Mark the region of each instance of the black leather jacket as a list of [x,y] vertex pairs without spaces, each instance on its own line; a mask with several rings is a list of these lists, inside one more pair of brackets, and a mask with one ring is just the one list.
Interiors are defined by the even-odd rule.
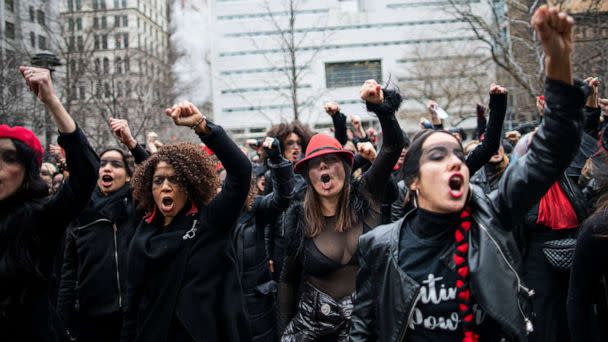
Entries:
[[[524,342],[531,327],[526,312],[528,297],[534,293],[522,283],[520,272],[522,262],[519,250],[510,228],[537,202],[568,166],[580,144],[582,124],[581,110],[586,96],[580,86],[570,86],[561,82],[547,80],[545,92],[548,107],[543,122],[533,140],[528,154],[506,170],[497,190],[487,195],[478,187],[471,185],[469,202],[476,225],[472,225],[468,255],[471,279],[471,289],[476,301],[492,319],[496,321],[511,339]],[[398,265],[398,251],[400,228],[404,221],[410,219],[412,215],[406,215],[403,219],[375,229],[361,236],[359,242],[359,256],[360,270],[357,277],[357,290],[349,341],[404,341],[406,330],[420,296],[420,285],[406,274]]]

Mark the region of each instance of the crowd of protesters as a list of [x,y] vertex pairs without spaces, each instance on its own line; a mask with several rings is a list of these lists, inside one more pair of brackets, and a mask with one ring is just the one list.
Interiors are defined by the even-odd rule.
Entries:
[[574,79],[571,64],[573,19],[556,9],[541,5],[531,20],[545,53],[545,93],[537,98],[541,122],[532,132],[503,131],[508,89],[494,83],[489,86],[489,106],[477,104],[477,129],[471,141],[461,129],[446,129],[436,102],[428,102],[429,117],[420,120],[420,130],[409,139],[395,118],[403,99],[399,92],[368,79],[359,92],[367,110],[378,118],[380,128],[365,130],[358,115],[344,115],[336,103],[327,103],[323,110],[333,119],[333,134],[314,133],[301,122],[282,123],[269,128],[265,138],[238,145],[188,101],[165,109],[167,119],[199,136],[201,144],[162,144],[153,132],[143,145],[135,140],[125,119],[111,118],[107,123],[122,145],[94,153],[84,133],[58,100],[48,69],[19,67],[27,86],[47,108],[59,132],[58,145],[51,145],[46,153],[35,134],[25,127],[0,125],[0,341],[295,341],[607,341],[608,305],[608,129],[608,99],[601,99],[599,78]]

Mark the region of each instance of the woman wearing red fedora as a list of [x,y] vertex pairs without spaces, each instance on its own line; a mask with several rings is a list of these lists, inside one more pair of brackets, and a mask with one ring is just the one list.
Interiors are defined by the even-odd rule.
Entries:
[[96,155],[88,143],[84,135],[61,104],[55,93],[48,69],[20,67],[20,71],[29,87],[46,106],[51,114],[59,131],[59,143],[65,150],[70,177],[55,195],[48,197],[48,187],[39,174],[44,150],[33,132],[23,127],[11,127],[0,124],[0,331],[2,341],[52,341],[63,340],[57,317],[50,305],[48,280],[50,276],[55,252],[63,236],[65,228],[80,212],[88,201],[96,183],[98,163]]
[[361,234],[370,230],[380,223],[379,203],[395,163],[399,157],[404,141],[395,113],[402,101],[401,96],[395,91],[383,89],[374,80],[367,80],[361,90],[361,98],[366,101],[367,109],[377,114],[384,133],[384,145],[373,165],[358,180],[350,177],[354,154],[345,150],[337,140],[327,135],[319,134],[312,137],[306,149],[306,156],[295,165],[295,170],[305,178],[308,185],[303,200],[290,207],[285,217],[286,245],[286,256],[280,283],[279,296],[280,324],[283,331],[282,341],[316,341],[320,340],[347,341],[356,275],[358,268],[354,254],[357,249],[357,241]]

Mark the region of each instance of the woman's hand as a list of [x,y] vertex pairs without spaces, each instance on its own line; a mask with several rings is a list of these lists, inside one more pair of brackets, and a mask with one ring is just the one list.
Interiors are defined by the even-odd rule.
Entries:
[[379,85],[376,81],[372,79],[373,80],[366,80],[362,86],[360,91],[360,95],[361,99],[367,102],[374,104],[382,104],[384,101],[384,96],[381,85]]
[[171,117],[175,124],[175,125],[189,127],[195,130],[196,134],[205,134],[210,133],[206,123],[206,117],[200,112],[196,106],[189,102],[183,102],[178,104],[177,104],[170,108],[165,109],[165,114],[170,117]]
[[491,95],[498,94],[507,94],[508,92],[508,90],[506,88],[496,84],[492,83],[490,86],[490,93]]
[[109,123],[114,134],[118,137],[120,141],[130,149],[136,148],[137,143],[136,138],[135,140],[132,134],[128,125],[128,121],[124,119],[109,118]]
[[561,81],[571,85],[573,84],[571,61],[570,57],[574,46],[572,37],[572,33],[574,26],[574,19],[564,12],[560,12],[558,8],[550,7],[543,5],[537,9],[532,18],[531,23],[534,27],[545,52],[546,76],[551,79]]

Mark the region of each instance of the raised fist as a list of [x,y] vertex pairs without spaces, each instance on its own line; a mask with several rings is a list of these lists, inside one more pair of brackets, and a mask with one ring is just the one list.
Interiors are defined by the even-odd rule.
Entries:
[[43,103],[47,103],[55,98],[55,92],[51,78],[50,72],[48,69],[42,68],[20,66],[19,70],[25,80],[27,85],[30,89]]
[[382,104],[384,101],[384,95],[381,86],[374,80],[366,80],[362,86],[360,90],[360,95],[361,99],[372,104]]
[[494,83],[493,82],[490,86],[490,94],[507,94],[508,92],[508,90],[504,87],[501,86]]
[[337,103],[333,102],[329,102],[324,105],[324,110],[325,110],[327,114],[332,115],[332,116],[340,111],[339,105]]
[[373,145],[369,142],[364,142],[362,143],[358,143],[357,145],[357,149],[360,155],[367,160],[371,162],[372,162],[376,159],[377,155],[377,153]]
[[115,119],[117,118],[109,118],[109,123],[114,134],[118,137],[120,141],[130,149],[134,148],[137,144],[137,142],[132,135],[132,134],[128,125],[128,121],[124,119]]
[[197,125],[203,130],[206,125],[206,117],[202,115],[196,106],[189,102],[183,102],[173,106],[170,108],[165,109],[165,114],[171,118],[177,126],[184,126],[192,128],[196,128]]

